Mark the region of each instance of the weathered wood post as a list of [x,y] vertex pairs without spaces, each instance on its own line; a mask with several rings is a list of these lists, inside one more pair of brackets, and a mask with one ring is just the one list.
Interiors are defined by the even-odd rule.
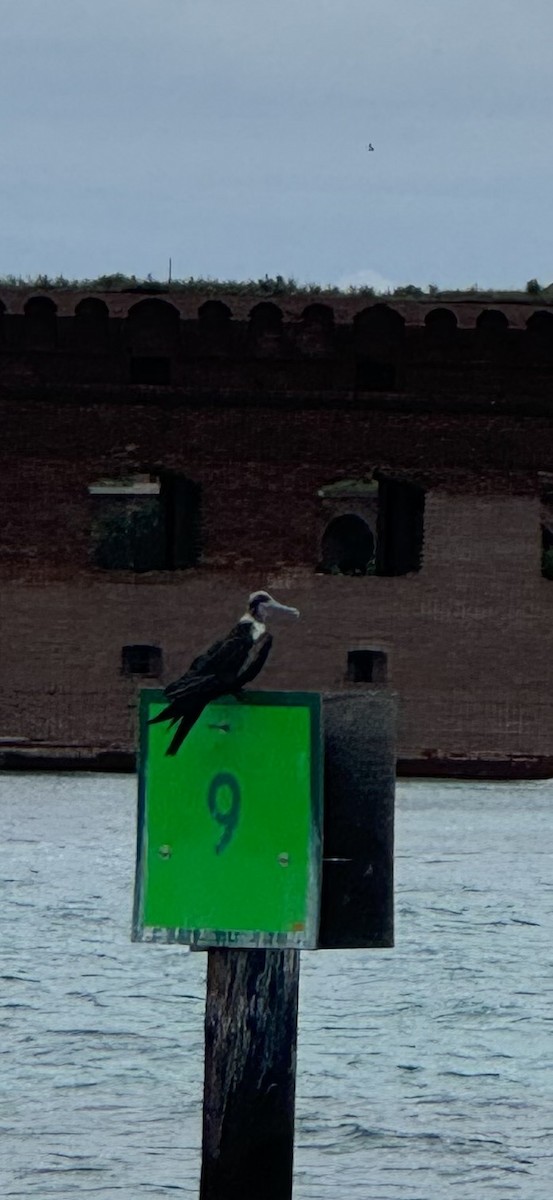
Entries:
[[255,950],[209,949],[205,1030],[205,1069],[202,1154],[201,1200],[250,1200],[262,1196],[264,1200],[289,1200],[292,1191],[299,959],[299,950]]
[[[300,948],[383,947],[393,945],[393,831],[395,763],[395,705],[388,692],[367,691],[324,696],[324,850],[321,844],[320,701],[313,696],[291,693],[250,693],[246,705],[221,702],[205,710],[202,737],[187,738],[186,770],[156,751],[149,758],[151,731],[143,719],[137,874],[133,936],[139,940],[182,941],[208,952],[201,1200],[290,1200],[292,1193],[295,1076]],[[296,708],[298,718],[281,724],[279,745],[273,742],[278,724],[260,720],[259,707]],[[253,741],[248,739],[248,710],[257,710]],[[149,691],[143,707],[162,702],[160,694]],[[261,755],[267,774],[262,775],[251,761]],[[254,894],[240,894],[245,878]],[[222,857],[231,842],[236,854]],[[259,745],[264,727],[269,741]]]

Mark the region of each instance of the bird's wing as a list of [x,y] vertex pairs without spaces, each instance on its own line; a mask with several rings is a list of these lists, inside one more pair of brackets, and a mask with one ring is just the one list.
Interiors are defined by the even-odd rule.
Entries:
[[164,694],[169,699],[174,699],[191,693],[206,692],[214,685],[234,684],[241,667],[246,661],[252,645],[252,634],[250,625],[245,623],[234,627],[226,638],[216,642],[202,655],[195,659],[188,671],[180,678],[166,688]]
[[164,695],[169,701],[182,700],[190,696],[198,697],[203,695],[208,696],[217,685],[217,677],[213,674],[202,674],[190,671],[171,684],[164,691]]
[[194,659],[189,668],[189,672],[194,672],[202,674],[211,669],[211,664],[213,660],[217,660],[227,639],[220,639],[213,644],[209,649]]

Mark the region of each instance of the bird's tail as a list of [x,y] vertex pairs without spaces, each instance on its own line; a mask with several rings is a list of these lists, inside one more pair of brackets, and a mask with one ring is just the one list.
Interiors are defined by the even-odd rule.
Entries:
[[[168,747],[165,752],[166,756],[172,756],[176,755],[185,738],[196,722],[201,714],[206,704],[202,703],[197,705],[186,714],[179,719],[177,728]],[[172,724],[176,723],[174,719]]]
[[183,712],[182,702],[175,702],[166,706],[162,711],[148,721],[149,725],[165,722],[169,723],[169,728],[178,726],[165,753],[171,756],[176,754],[185,738],[201,714],[207,701],[203,699],[189,704],[187,710]]
[[171,704],[160,711],[156,716],[149,718],[148,723],[150,725],[162,722],[170,721],[174,722],[177,716],[177,714],[172,710],[176,707]]

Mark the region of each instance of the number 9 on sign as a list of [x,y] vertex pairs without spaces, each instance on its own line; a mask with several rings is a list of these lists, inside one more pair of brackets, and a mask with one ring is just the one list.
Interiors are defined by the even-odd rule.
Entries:
[[212,780],[209,786],[207,800],[209,811],[212,817],[223,829],[221,837],[215,848],[216,854],[220,854],[229,844],[235,832],[239,820],[241,796],[239,784],[235,776],[228,772],[219,772]]

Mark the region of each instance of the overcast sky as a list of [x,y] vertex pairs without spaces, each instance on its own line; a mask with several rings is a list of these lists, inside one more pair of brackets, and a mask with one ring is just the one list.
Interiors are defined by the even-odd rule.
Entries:
[[553,0],[0,0],[0,155],[0,273],[88,276],[117,271],[165,278],[171,255],[174,277],[205,276],[242,279],[280,273],[303,282],[523,286],[529,278],[553,282]]

